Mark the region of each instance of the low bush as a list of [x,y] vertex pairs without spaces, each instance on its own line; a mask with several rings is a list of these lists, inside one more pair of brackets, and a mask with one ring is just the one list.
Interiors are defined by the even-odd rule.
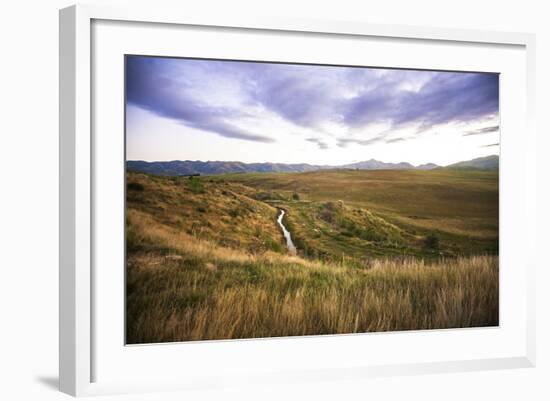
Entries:
[[430,234],[426,236],[424,240],[424,247],[430,250],[438,250],[439,248],[439,237],[434,233],[430,233]]
[[145,187],[141,183],[133,182],[129,182],[127,185],[127,189],[129,190],[136,191],[144,191]]
[[205,192],[203,183],[202,182],[200,178],[195,177],[191,176],[190,178],[189,176],[189,187],[193,193],[198,194],[203,193]]

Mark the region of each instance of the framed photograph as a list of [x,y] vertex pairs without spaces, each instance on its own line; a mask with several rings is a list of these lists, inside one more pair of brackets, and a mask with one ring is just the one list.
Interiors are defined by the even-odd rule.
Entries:
[[60,390],[74,395],[195,389],[258,383],[274,383],[535,366],[533,254],[535,142],[532,130],[534,36],[527,34],[471,31],[345,22],[255,18],[234,20],[146,9],[116,9],[100,6],[74,6],[60,11]]

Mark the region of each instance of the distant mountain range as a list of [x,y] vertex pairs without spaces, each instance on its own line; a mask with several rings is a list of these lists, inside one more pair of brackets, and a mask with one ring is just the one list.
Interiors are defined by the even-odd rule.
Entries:
[[198,161],[184,160],[148,162],[136,160],[126,162],[127,168],[131,170],[160,175],[174,176],[189,175],[206,175],[232,173],[271,172],[304,172],[331,169],[380,170],[390,170],[406,169],[429,170],[440,168],[496,170],[499,165],[499,157],[494,155],[457,163],[444,167],[431,163],[415,166],[407,162],[395,163],[387,163],[372,159],[360,162],[338,166],[314,165],[302,163],[298,164],[270,163],[248,163],[233,161]]
[[441,167],[432,163],[424,164],[417,166],[411,164],[406,162],[394,163],[387,163],[379,161],[374,159],[369,160],[335,167],[332,168],[356,169],[363,170],[379,170],[383,169],[385,170],[389,169],[393,170],[398,169],[413,169],[428,170],[433,169]]

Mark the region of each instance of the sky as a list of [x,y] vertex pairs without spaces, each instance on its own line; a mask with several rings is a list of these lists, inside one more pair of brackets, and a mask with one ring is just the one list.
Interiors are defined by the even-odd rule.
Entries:
[[339,165],[374,159],[386,162],[408,162],[416,165],[430,162],[442,165],[499,153],[499,74],[408,70],[354,67],[134,56],[126,56],[126,144],[127,160],[165,161],[172,160],[210,160],[254,162],[306,163],[322,165]]

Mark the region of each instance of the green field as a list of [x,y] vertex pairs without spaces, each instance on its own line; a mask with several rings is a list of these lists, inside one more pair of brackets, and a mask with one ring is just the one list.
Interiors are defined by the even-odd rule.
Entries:
[[[409,170],[331,170],[302,173],[275,173],[229,174],[199,177],[165,177],[127,172],[127,342],[133,343],[340,333],[393,330],[486,326],[498,324],[498,172],[438,169],[429,171]],[[298,255],[289,255],[276,218],[280,208],[286,211],[284,223],[291,233]]]

